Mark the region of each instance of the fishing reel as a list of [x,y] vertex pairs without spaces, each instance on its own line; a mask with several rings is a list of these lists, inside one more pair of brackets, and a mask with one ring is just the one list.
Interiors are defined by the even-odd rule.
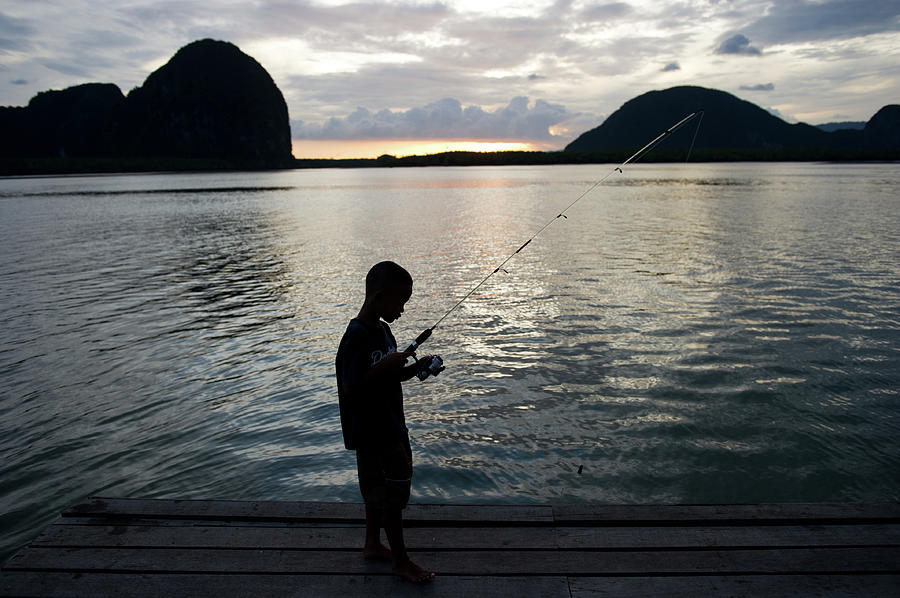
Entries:
[[[441,356],[434,355],[427,359],[416,360],[417,370],[416,375],[422,382],[430,376],[436,376],[445,369]],[[414,353],[417,347],[426,341],[432,334],[434,327],[423,331],[404,351],[408,353]]]
[[[422,382],[430,376],[436,376],[445,369],[441,356],[434,355],[426,359],[416,360],[417,370],[416,375]],[[424,330],[404,351],[411,354],[423,343],[428,339],[434,330],[434,327]]]
[[418,369],[416,375],[421,381],[423,381],[430,376],[436,376],[445,369],[442,358],[439,356],[435,355],[427,359],[417,361]]

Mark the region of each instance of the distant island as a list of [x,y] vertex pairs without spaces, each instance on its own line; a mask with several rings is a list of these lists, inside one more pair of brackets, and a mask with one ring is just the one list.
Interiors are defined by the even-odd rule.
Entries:
[[[695,148],[697,159],[844,159],[887,158],[900,155],[900,105],[883,106],[863,127],[834,128],[831,132],[803,123],[789,124],[756,105],[722,91],[692,86],[680,86],[661,91],[652,91],[630,100],[612,114],[598,127],[582,134],[565,148],[565,152],[602,152],[617,149],[637,149],[686,115],[700,109],[704,109],[702,124],[696,132]],[[660,148],[682,153],[691,146],[694,131],[683,129],[660,144]]]
[[168,63],[148,76],[144,83],[124,96],[115,84],[91,83],[37,94],[26,107],[0,107],[0,127],[5,141],[0,151],[0,172],[7,174],[65,172],[287,168],[294,167],[287,104],[270,75],[259,63],[228,42],[203,39],[181,48]]
[[[754,104],[720,90],[685,85],[646,93],[627,101],[598,127],[583,133],[561,151],[446,152],[421,156],[382,156],[376,159],[295,159],[291,153],[291,133],[286,102],[271,77],[259,63],[229,42],[206,39],[188,44],[126,96],[115,84],[89,83],[62,90],[40,92],[24,107],[0,107],[0,130],[5,142],[0,149],[0,175],[102,172],[307,168],[564,164],[579,163],[618,163],[689,113],[703,108],[704,116],[691,153],[692,161],[900,160],[900,105],[885,105],[867,122],[826,123],[817,127],[803,123],[790,124]],[[684,161],[695,132],[691,125],[668,138],[641,161]]]
[[582,134],[560,152],[507,151],[503,152],[449,152],[420,156],[397,157],[385,155],[373,160],[297,160],[299,165],[307,167],[522,165],[540,164],[619,163],[686,116],[700,109],[705,111],[694,140],[694,125],[684,127],[642,158],[643,162],[685,161],[692,141],[691,159],[698,162],[747,161],[900,161],[900,105],[888,105],[879,110],[868,122],[828,123],[819,127],[802,123],[790,124],[756,105],[723,91],[693,86],[682,86],[645,93],[627,102],[612,114],[599,126]]

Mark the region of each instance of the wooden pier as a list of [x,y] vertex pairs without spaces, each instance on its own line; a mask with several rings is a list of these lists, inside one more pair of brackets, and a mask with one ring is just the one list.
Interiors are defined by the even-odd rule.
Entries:
[[428,585],[415,585],[390,575],[390,565],[362,559],[363,507],[360,503],[265,502],[93,498],[69,508],[33,542],[8,560],[0,572],[0,596],[57,597],[269,597],[427,596],[432,597],[614,597],[825,596],[900,597],[900,504],[802,504],[639,506],[593,505],[485,505],[411,504],[406,513],[406,537],[413,559],[439,575]]

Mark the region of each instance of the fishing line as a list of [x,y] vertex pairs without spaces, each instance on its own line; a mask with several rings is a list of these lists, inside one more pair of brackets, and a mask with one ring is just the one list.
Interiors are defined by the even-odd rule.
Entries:
[[[429,338],[434,330],[453,312],[492,277],[500,271],[504,271],[503,267],[559,218],[567,218],[565,213],[581,200],[615,173],[623,173],[623,167],[638,160],[662,141],[694,118],[699,116],[697,127],[692,140],[688,154],[689,158],[695,142],[704,111],[700,109],[688,115],[667,129],[597,181],[539,229],[525,242],[505,259],[470,290],[454,305],[429,328],[422,332],[405,351],[412,352]],[[442,369],[441,362],[434,367]],[[434,376],[437,372],[432,372]]]
[[695,142],[701,126],[704,111],[699,109],[699,116],[697,124],[685,161],[686,164],[690,159],[691,154],[694,147]]

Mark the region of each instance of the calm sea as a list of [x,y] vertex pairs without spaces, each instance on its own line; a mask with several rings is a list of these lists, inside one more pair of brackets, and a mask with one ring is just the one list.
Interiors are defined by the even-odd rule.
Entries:
[[[406,409],[415,456],[414,501],[494,502],[707,503],[794,501],[883,501],[900,499],[900,172],[897,164],[803,164],[638,165],[612,177],[559,219],[439,327],[424,349],[443,355],[448,368],[439,378],[406,384]],[[610,170],[609,165],[292,171],[269,173],[182,174],[0,179],[0,557],[29,540],[63,508],[89,495],[152,497],[359,501],[353,454],[342,448],[332,359],[344,328],[363,300],[363,278],[370,265],[388,258],[403,264],[415,277],[414,295],[393,330],[403,346],[432,324],[522,242]]]

